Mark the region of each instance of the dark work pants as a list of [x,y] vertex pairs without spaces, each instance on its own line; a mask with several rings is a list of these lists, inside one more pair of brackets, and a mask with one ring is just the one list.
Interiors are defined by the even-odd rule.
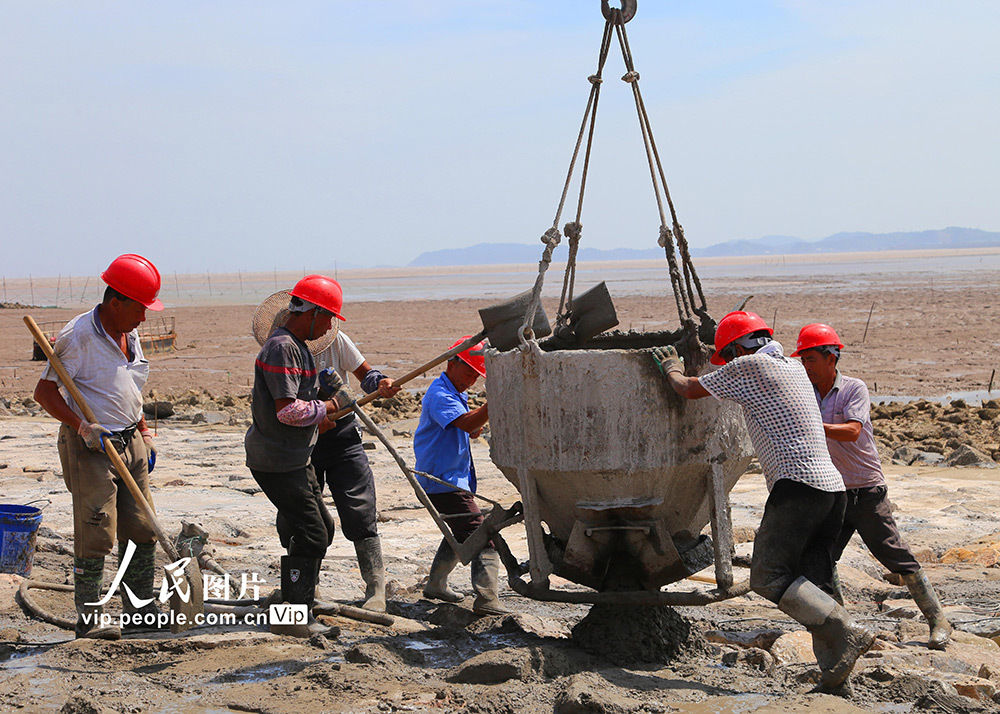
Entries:
[[333,520],[322,500],[322,494],[313,467],[307,466],[295,471],[276,473],[251,470],[252,475],[267,497],[278,510],[278,531],[281,542],[291,556],[322,559],[333,537]]
[[917,572],[921,567],[900,535],[898,527],[892,515],[887,497],[887,486],[881,486],[848,490],[844,523],[836,540],[833,552],[834,562],[839,560],[853,534],[857,532],[871,553],[891,572],[905,575]]
[[787,588],[798,578],[803,576],[828,593],[833,594],[833,547],[843,522],[846,498],[844,492],[826,492],[796,481],[780,478],[771,490],[754,544],[750,580],[751,589],[777,604]]
[[465,492],[428,493],[429,498],[451,529],[456,539],[460,543],[464,542],[477,528],[483,522],[484,518],[473,496]]
[[324,483],[328,485],[340,519],[341,529],[348,540],[354,542],[378,536],[375,486],[373,476],[354,417],[350,416],[340,420],[334,428],[320,435],[312,453],[311,463],[315,470],[321,491]]

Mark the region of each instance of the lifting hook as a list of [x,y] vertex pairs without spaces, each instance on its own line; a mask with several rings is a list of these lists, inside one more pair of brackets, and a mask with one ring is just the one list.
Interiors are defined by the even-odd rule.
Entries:
[[636,12],[637,0],[620,0],[620,8],[612,8],[609,3],[609,0],[602,0],[601,5],[602,13],[606,20],[613,21],[615,13],[620,13],[622,25],[628,22],[634,17]]

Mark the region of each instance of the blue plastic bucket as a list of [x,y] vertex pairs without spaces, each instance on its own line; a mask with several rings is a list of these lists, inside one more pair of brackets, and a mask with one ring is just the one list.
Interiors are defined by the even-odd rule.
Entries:
[[10,573],[28,577],[31,572],[35,550],[37,531],[42,519],[42,509],[27,505],[16,505],[0,504],[0,573]]

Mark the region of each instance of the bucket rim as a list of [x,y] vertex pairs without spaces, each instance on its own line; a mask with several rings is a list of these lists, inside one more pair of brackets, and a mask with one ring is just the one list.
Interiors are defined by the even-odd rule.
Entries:
[[0,504],[0,518],[14,516],[26,516],[33,517],[42,515],[42,509],[33,506],[14,504]]

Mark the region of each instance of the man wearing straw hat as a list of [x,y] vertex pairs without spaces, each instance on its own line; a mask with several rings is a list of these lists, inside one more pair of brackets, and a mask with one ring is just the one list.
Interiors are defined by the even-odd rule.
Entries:
[[[300,280],[287,295],[287,311],[273,316],[275,327],[263,344],[255,363],[251,408],[252,423],[245,437],[246,464],[267,497],[278,510],[279,522],[284,524],[287,554],[281,557],[281,592],[285,603],[306,605],[311,612],[320,567],[334,532],[333,520],[324,503],[310,457],[317,438],[317,427],[329,415],[351,405],[354,400],[336,375],[329,387],[330,394],[321,395],[316,366],[308,343],[330,333],[333,319],[344,320],[340,313],[343,301],[341,287],[333,279],[320,275],[309,275]],[[271,624],[272,633],[304,637],[329,632],[309,614],[307,623],[291,625]],[[259,308],[255,318],[255,326],[262,312]]]
[[[339,516],[342,533],[354,546],[361,574],[366,586],[362,608],[382,612],[386,609],[385,591],[386,583],[384,563],[377,523],[376,494],[374,479],[354,414],[350,413],[335,421],[328,419],[319,425],[319,436],[311,457],[321,491],[325,482],[329,487]],[[363,391],[369,394],[377,392],[383,398],[392,397],[401,390],[390,378],[371,366],[348,335],[338,329],[331,345],[315,356],[322,382],[334,372],[343,383],[348,382],[348,373],[352,373],[360,382]],[[279,533],[283,526],[279,517]]]
[[[61,329],[53,349],[93,411],[98,423],[88,423],[71,397],[61,391],[62,383],[52,366],[47,366],[36,387],[33,397],[49,414],[61,422],[57,445],[65,481],[73,499],[74,531],[74,600],[77,612],[76,637],[116,639],[122,635],[118,627],[97,626],[102,610],[100,604],[104,564],[117,538],[119,564],[130,540],[137,546],[123,578],[123,609],[133,622],[156,608],[153,600],[155,533],[128,489],[124,488],[104,450],[115,447],[147,500],[152,503],[147,474],[155,460],[154,442],[143,417],[141,389],[148,377],[149,365],[142,353],[137,327],[145,320],[146,309],[160,311],[164,307],[157,297],[162,279],[151,261],[130,253],[116,258],[100,276],[107,286],[102,302],[89,312],[76,316]],[[146,600],[147,604],[137,607],[136,602]]]

